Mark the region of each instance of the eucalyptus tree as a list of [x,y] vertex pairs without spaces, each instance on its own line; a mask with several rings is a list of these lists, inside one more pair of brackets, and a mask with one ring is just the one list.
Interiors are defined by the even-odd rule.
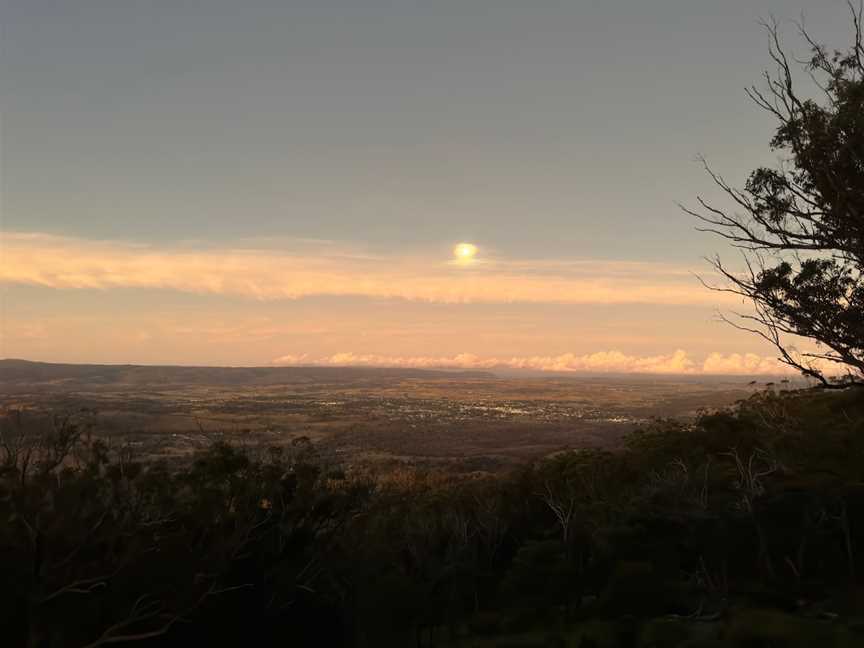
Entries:
[[[778,166],[755,168],[742,188],[735,188],[705,163],[706,171],[730,201],[726,208],[698,197],[700,207],[684,210],[702,221],[700,228],[725,238],[743,254],[742,272],[716,257],[710,261],[724,282],[709,287],[737,294],[753,305],[752,311],[723,319],[738,327],[758,334],[777,347],[780,360],[829,387],[864,381],[864,34],[864,5],[850,5],[853,40],[845,50],[833,50],[820,43],[799,23],[799,32],[810,50],[806,59],[795,59],[782,47],[778,22],[765,22],[774,69],[764,73],[764,84],[747,89],[748,96],[778,122],[770,147],[780,155]],[[815,342],[815,351],[799,351],[792,345],[797,337]],[[831,379],[831,373],[846,373],[844,380]]]

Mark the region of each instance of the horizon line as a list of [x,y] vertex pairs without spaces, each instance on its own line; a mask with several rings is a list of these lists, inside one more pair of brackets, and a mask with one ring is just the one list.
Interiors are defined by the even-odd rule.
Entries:
[[[667,379],[685,378],[690,379],[734,379],[743,380],[756,378],[765,379],[772,378],[789,383],[796,379],[807,382],[806,376],[794,374],[740,373],[706,373],[630,371],[550,370],[501,366],[496,366],[485,368],[469,368],[452,365],[444,365],[429,367],[386,365],[317,364],[313,363],[284,365],[270,364],[229,365],[144,363],[138,362],[60,362],[10,357],[1,357],[0,363],[10,363],[15,362],[40,365],[83,367],[129,367],[179,369],[243,369],[274,370],[311,369],[335,371],[342,370],[380,371],[389,370],[426,373],[483,374],[506,378],[508,374],[520,374],[533,377],[647,377]],[[0,383],[4,380],[0,375]]]

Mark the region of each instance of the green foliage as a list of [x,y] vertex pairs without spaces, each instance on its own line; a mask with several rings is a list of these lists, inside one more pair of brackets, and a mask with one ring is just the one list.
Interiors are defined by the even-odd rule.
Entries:
[[774,610],[749,609],[741,611],[729,626],[728,637],[732,644],[738,646],[776,646],[782,648],[805,648],[815,646],[823,646],[827,648],[845,648],[860,645],[847,629],[824,620],[805,619]]
[[[713,266],[728,280],[726,290],[751,300],[754,313],[742,316],[739,327],[758,334],[776,346],[784,362],[830,386],[824,367],[826,363],[849,372],[845,380],[861,382],[864,377],[864,165],[864,7],[850,4],[854,38],[847,49],[834,52],[814,40],[802,26],[801,31],[811,54],[801,65],[816,87],[801,89],[793,56],[782,49],[778,23],[765,24],[771,40],[770,54],[777,71],[766,74],[764,88],[752,87],[747,94],[778,123],[770,146],[783,157],[778,168],[761,167],[752,172],[743,189],[735,189],[709,168],[709,174],[733,205],[731,211],[715,207],[700,199],[701,212],[687,211],[706,223],[706,229],[733,243],[743,254],[747,265],[743,272],[729,270],[717,259]],[[796,353],[788,336],[798,336],[812,340],[819,347],[816,353]]]

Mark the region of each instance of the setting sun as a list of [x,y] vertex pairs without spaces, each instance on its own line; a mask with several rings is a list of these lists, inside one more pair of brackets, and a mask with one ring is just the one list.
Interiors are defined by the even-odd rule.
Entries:
[[0,246],[0,576],[0,645],[246,648],[305,648],[524,646],[864,648],[864,0],[713,0],[573,1],[217,0],[179,2],[14,0],[3,5],[3,117]]
[[458,262],[467,264],[473,261],[478,251],[478,247],[470,243],[463,242],[456,245],[453,250],[453,253]]

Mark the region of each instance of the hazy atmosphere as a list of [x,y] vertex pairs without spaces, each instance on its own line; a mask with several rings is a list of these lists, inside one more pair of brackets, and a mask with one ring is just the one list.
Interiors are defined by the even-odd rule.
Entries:
[[6,0],[0,10],[0,646],[12,648],[652,648],[861,648],[864,639],[864,0]]
[[75,362],[259,365],[278,364],[492,367],[569,371],[692,373],[778,373],[772,345],[716,321],[715,311],[740,308],[740,299],[705,290],[694,275],[713,278],[704,258],[722,246],[675,206],[703,195],[723,201],[695,158],[703,154],[729,181],[740,185],[754,166],[777,161],[767,146],[773,122],[744,95],[767,66],[767,37],[758,20],[776,14],[794,46],[801,45],[793,21],[804,13],[808,29],[820,40],[842,43],[851,33],[842,0],[656,0],[651,2],[538,0],[378,1],[125,2],[12,0],[2,10],[2,349],[2,357]]

